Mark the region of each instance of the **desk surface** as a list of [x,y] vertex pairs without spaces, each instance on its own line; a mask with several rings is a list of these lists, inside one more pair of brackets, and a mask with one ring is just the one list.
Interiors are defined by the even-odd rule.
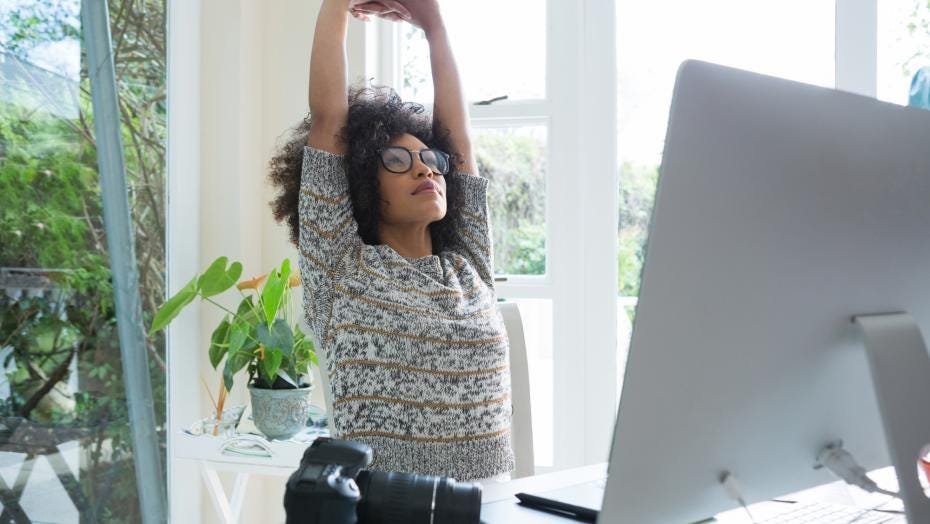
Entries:
[[[559,490],[561,495],[578,486],[580,492],[590,493],[592,491],[586,485],[606,478],[607,463],[587,466],[499,483],[488,483],[483,486],[482,504],[482,521],[488,524],[558,523],[567,524],[573,521],[557,516],[526,508],[519,505],[514,497],[515,493],[525,492],[544,496],[548,492]],[[588,501],[572,498],[579,504],[596,508],[600,508],[600,501]]]
[[[513,494],[523,492],[546,496],[547,492],[558,490],[560,495],[567,495],[579,505],[599,509],[600,502],[571,497],[571,491],[577,487],[581,497],[590,496],[592,490],[585,485],[606,478],[607,463],[587,466],[499,483],[483,485],[482,521],[488,524],[516,524],[555,523],[570,524],[575,521],[519,506]],[[867,493],[838,481],[777,498],[801,502],[824,502],[854,506],[862,508],[874,508],[881,505],[883,510],[902,509],[901,503],[884,495]],[[884,488],[893,491],[897,489],[897,481],[892,467],[873,471],[868,474]],[[748,520],[741,508],[718,514],[715,519],[722,524],[747,524]],[[754,511],[772,509],[763,502],[752,506]]]

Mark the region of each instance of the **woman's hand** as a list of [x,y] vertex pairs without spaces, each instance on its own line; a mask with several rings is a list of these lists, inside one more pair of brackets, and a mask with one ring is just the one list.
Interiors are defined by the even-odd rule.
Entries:
[[350,10],[354,15],[357,11],[361,16],[371,14],[395,21],[405,20],[425,31],[428,35],[436,29],[442,27],[442,19],[438,0],[350,0]]
[[397,21],[410,20],[410,13],[401,3],[395,0],[350,0],[349,5],[349,12],[358,19],[365,22],[369,21],[371,15],[377,16],[392,21]]

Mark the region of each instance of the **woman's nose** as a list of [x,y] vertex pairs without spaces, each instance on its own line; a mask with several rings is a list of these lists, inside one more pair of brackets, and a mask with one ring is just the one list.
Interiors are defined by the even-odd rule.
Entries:
[[423,163],[419,156],[420,155],[414,155],[414,162],[412,166],[412,170],[416,179],[422,176],[433,177],[434,175],[430,167]]

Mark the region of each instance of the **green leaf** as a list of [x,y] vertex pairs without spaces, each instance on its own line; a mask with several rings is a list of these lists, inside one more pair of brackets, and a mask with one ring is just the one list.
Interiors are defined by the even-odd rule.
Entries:
[[261,362],[263,371],[264,371],[269,383],[274,383],[277,372],[280,367],[283,357],[282,353],[276,349],[270,349],[266,348],[264,355],[264,358]]
[[[227,390],[230,392],[233,384],[233,376],[247,365],[254,356],[252,352],[254,349],[254,345],[251,349],[247,346],[239,348],[236,352],[230,351],[227,356],[226,362],[223,373],[224,381]],[[235,329],[235,324],[232,328]]]
[[237,321],[231,325],[229,336],[229,344],[228,351],[230,355],[237,353],[243,348],[248,337],[251,327],[247,324],[240,321]]
[[228,314],[214,331],[211,337],[211,344],[209,350],[209,358],[212,365],[215,370],[226,353],[229,346],[230,325]]
[[276,316],[282,300],[283,295],[288,288],[288,283],[291,271],[289,259],[285,259],[282,264],[280,270],[274,269],[269,273],[268,278],[263,288],[262,293],[261,300],[265,316],[266,324],[271,325]]
[[167,326],[180,312],[180,311],[196,297],[197,293],[197,278],[195,277],[186,285],[160,307],[153,318],[152,325],[149,332],[150,336]]
[[293,352],[294,344],[294,340],[293,335],[286,321],[279,318],[274,321],[271,330],[264,324],[259,324],[256,328],[256,334],[259,341],[268,349],[276,349],[282,352],[283,356],[290,358]]
[[231,391],[233,386],[233,374],[230,368],[229,361],[227,359],[227,364],[224,368],[223,373],[224,385],[227,391]]
[[197,284],[201,294],[204,298],[216,295],[225,291],[235,285],[242,271],[241,263],[237,262],[232,263],[227,270],[226,266],[228,258],[224,256],[216,259],[200,277]]
[[236,315],[240,317],[253,310],[254,306],[253,303],[252,295],[247,295],[240,303],[237,309]]
[[251,326],[255,326],[259,321],[253,301],[253,295],[247,295],[239,304],[236,315],[239,319],[247,323]]

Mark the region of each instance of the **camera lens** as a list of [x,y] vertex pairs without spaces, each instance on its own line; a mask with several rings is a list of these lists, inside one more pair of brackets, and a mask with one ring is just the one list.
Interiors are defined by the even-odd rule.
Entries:
[[439,480],[435,509],[435,523],[471,524],[478,524],[480,516],[482,490],[479,484],[459,483],[454,480],[444,478]]
[[359,522],[369,524],[477,524],[480,517],[481,491],[480,486],[469,484],[459,484],[450,479],[439,477],[391,472],[361,471],[356,480],[362,495],[362,499],[358,506]]

